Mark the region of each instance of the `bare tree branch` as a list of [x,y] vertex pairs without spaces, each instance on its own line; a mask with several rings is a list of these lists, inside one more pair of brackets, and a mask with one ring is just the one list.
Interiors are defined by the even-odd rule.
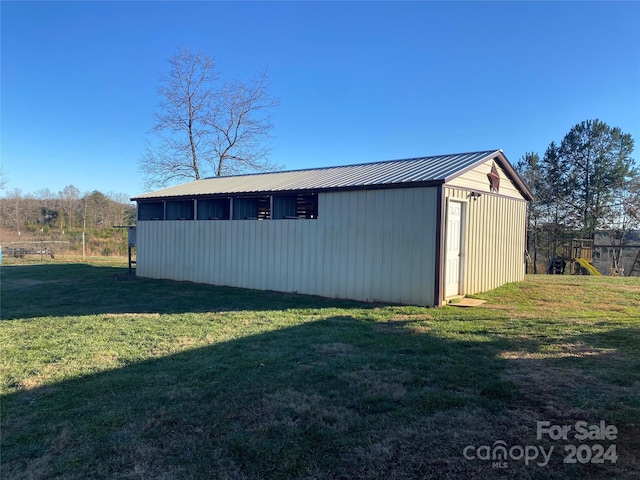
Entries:
[[196,53],[184,49],[178,51],[170,60],[170,72],[162,77],[158,93],[162,97],[154,117],[154,125],[151,131],[155,138],[153,142],[147,142],[146,149],[139,163],[146,189],[214,175],[216,176],[272,169],[276,167],[268,160],[269,148],[267,144],[272,126],[270,111],[280,103],[268,94],[269,83],[266,73],[262,73],[248,83],[237,81],[220,82],[214,59],[200,52]]
[[8,183],[7,173],[4,169],[4,167],[0,167],[0,190],[3,190]]

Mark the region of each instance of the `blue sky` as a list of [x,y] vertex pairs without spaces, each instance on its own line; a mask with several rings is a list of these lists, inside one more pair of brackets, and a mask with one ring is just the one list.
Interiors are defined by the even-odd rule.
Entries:
[[138,166],[158,99],[156,92],[160,76],[168,71],[168,60],[179,46],[202,51],[216,58],[224,77],[248,80],[264,69],[271,79],[271,93],[282,102],[275,112],[271,159],[291,169],[344,164],[500,148],[514,164],[528,150],[543,154],[551,140],[559,141],[579,121],[597,118],[640,139],[640,2],[171,2],[1,2],[1,144],[2,166],[8,177],[7,190],[19,189],[25,194],[48,188],[55,193],[72,184],[84,193],[95,190],[133,195],[144,192]]

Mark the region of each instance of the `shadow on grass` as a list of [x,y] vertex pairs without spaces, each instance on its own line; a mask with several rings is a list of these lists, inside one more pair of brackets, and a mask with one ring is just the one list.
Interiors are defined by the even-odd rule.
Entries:
[[338,316],[130,365],[126,367],[7,395],[3,401],[3,478],[53,477],[76,478],[399,478],[443,477],[442,472],[458,472],[468,478],[480,478],[477,467],[462,459],[461,450],[470,438],[489,427],[489,417],[513,396],[512,386],[498,379],[505,363],[467,342],[451,342],[429,335],[415,335],[400,321],[381,329],[379,323]]
[[115,314],[130,313],[152,313],[169,314],[195,312],[212,312],[250,310],[255,311],[271,311],[292,308],[347,308],[355,306],[359,308],[374,308],[378,305],[357,302],[275,292],[251,290],[186,282],[140,278],[128,273],[128,267],[93,266],[85,264],[63,264],[59,265],[34,265],[4,266],[0,269],[2,288],[2,319],[7,320],[48,316],[78,316],[111,313]]
[[[423,332],[415,333],[412,321],[373,322],[346,316],[334,317],[133,364],[117,369],[7,395],[3,401],[3,478],[242,478],[254,479],[315,478],[321,479],[458,478],[490,478],[497,474],[490,462],[467,461],[462,453],[466,445],[490,445],[501,439],[512,445],[535,444],[535,420],[555,420],[542,410],[532,412],[528,399],[538,396],[542,402],[559,393],[534,383],[522,386],[517,378],[505,375],[513,363],[495,353],[522,346],[496,337],[492,342],[451,341]],[[512,461],[509,478],[595,478],[612,474],[605,466],[564,465],[560,453],[544,468]],[[529,365],[543,376],[556,367],[544,360],[528,360]],[[540,378],[552,387],[564,378]],[[613,472],[620,478],[632,478],[625,469]],[[600,395],[601,386],[592,384],[591,395]],[[600,418],[576,418],[596,422]],[[555,397],[556,405],[567,407]],[[604,341],[598,335],[589,340]]]
[[[262,479],[313,478],[319,479],[490,478],[497,475],[490,462],[468,461],[461,454],[466,445],[490,445],[501,439],[512,445],[535,444],[535,420],[600,421],[599,415],[624,401],[632,405],[637,373],[629,371],[629,358],[637,358],[637,328],[555,338],[552,343],[593,346],[608,364],[591,363],[596,356],[507,357],[502,352],[544,353],[549,341],[543,337],[524,339],[475,330],[478,340],[451,340],[431,333],[422,320],[398,318],[383,322],[333,314],[318,320],[128,365],[122,368],[8,394],[2,400],[2,478],[213,478]],[[108,313],[167,313],[343,307],[373,308],[372,305],[274,293],[126,277],[126,269],[71,265],[58,268],[19,267],[24,271],[3,270],[3,312],[9,302],[10,318]],[[607,468],[562,464],[558,453],[552,465],[544,468],[513,462],[505,476],[512,478],[589,478],[613,476]],[[619,371],[625,390],[616,390],[604,379],[609,371]],[[615,478],[634,478],[624,463],[633,451],[628,449]],[[630,425],[639,408],[629,408],[624,419]],[[600,383],[585,384],[590,375],[601,375]],[[471,322],[487,314],[479,310]],[[589,398],[600,399],[601,403],[585,403]]]

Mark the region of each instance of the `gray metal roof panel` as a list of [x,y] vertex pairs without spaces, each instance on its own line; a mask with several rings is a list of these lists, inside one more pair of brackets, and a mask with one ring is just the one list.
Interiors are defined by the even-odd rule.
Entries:
[[497,154],[499,150],[486,151],[405,159],[341,166],[326,167],[278,172],[261,173],[202,179],[133,197],[132,200],[189,196],[239,194],[252,194],[264,192],[275,192],[359,188],[371,186],[401,184],[421,182],[442,182],[459,172],[464,171],[478,163]]

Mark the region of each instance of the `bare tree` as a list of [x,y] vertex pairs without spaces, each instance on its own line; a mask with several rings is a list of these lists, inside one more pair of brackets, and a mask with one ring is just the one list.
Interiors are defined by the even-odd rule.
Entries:
[[110,201],[110,210],[111,226],[120,225],[126,225],[128,217],[131,217],[132,211],[135,212],[135,208],[132,203],[131,203],[127,194],[119,192],[108,192],[107,195]]
[[0,190],[3,190],[7,184],[8,182],[7,173],[4,168],[5,167],[0,167]]
[[528,252],[532,254],[532,270],[534,274],[538,274],[538,257],[541,226],[544,215],[540,200],[541,193],[544,189],[544,185],[543,172],[539,155],[534,152],[526,152],[516,164],[516,169],[525,181],[532,192],[534,200],[528,204],[527,217],[527,245]]
[[632,175],[623,188],[616,191],[616,202],[609,206],[610,215],[605,221],[605,228],[608,232],[608,236],[611,247],[611,252],[614,268],[618,269],[621,265],[623,250],[627,247],[629,235],[640,227],[640,172],[634,171]]
[[215,155],[215,172],[216,176],[273,169],[278,167],[268,161],[269,148],[263,141],[272,128],[270,110],[278,105],[278,101],[270,97],[268,93],[269,82],[265,72],[255,78],[249,84],[236,81],[227,82],[217,96],[216,108],[211,126],[215,133],[213,143]]
[[[77,222],[78,216],[80,212],[79,208],[80,204],[80,191],[74,185],[67,185],[59,194],[62,206],[62,209],[64,213],[60,227],[63,232],[65,228],[69,229],[74,227]],[[65,227],[64,220],[66,220],[66,225]]]
[[59,213],[57,207],[59,202],[56,198],[56,196],[50,189],[46,188],[47,189],[41,189],[35,192],[35,196],[39,201],[41,213],[40,214],[40,220],[44,227],[53,228],[59,219]]
[[23,216],[23,199],[21,190],[16,188],[6,194],[6,207],[7,207],[3,213],[3,225],[15,230],[20,235],[23,224],[22,220]]
[[40,216],[41,211],[39,205],[39,201],[31,194],[26,194],[23,198],[23,222],[26,228],[32,231],[37,229],[37,223],[39,222]]
[[106,195],[101,192],[94,190],[93,192],[86,194],[82,197],[83,213],[83,229],[86,230],[87,226],[93,228],[109,226],[106,222],[107,212],[109,200]]
[[158,93],[161,99],[159,106],[154,115],[153,140],[147,142],[146,151],[138,164],[144,179],[145,188],[167,185],[186,180],[195,180],[208,176],[269,169],[273,167],[267,159],[269,149],[266,143],[272,127],[269,111],[279,103],[268,94],[268,81],[265,73],[248,83],[237,81],[220,82],[214,58],[200,52],[194,53],[187,49],[180,49],[170,60],[170,69],[168,75],[162,77]]

